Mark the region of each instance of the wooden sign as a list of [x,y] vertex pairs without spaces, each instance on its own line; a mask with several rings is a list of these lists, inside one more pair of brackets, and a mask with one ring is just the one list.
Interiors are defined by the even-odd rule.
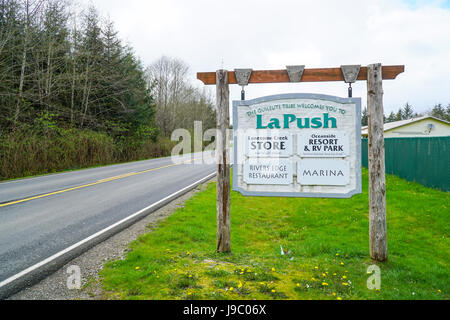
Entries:
[[[344,81],[345,79],[341,68],[308,68],[310,69],[304,69],[300,82],[307,82],[338,81]],[[275,83],[292,82],[286,69],[282,70],[256,70],[251,73],[248,83]],[[404,72],[404,65],[396,65],[394,66],[382,66],[382,79],[388,80],[395,79],[400,73]],[[211,85],[216,84],[216,72],[197,72],[197,78],[207,85]],[[361,67],[361,68],[356,80],[368,80],[368,67]],[[238,84],[237,78],[234,71],[227,71],[229,84]]]
[[323,197],[348,198],[361,192],[361,145],[360,128],[361,98],[344,98],[314,94],[283,94],[246,101],[233,101],[234,146],[233,189],[245,195],[258,196],[307,197]]
[[[394,79],[406,69],[403,65],[385,66],[378,63],[362,67],[358,65],[344,65],[339,68],[325,68],[305,69],[303,65],[288,66],[283,70],[269,70],[235,69],[235,71],[219,70],[215,72],[199,72],[196,77],[207,85],[216,85],[218,139],[216,143],[217,175],[217,252],[231,252],[230,213],[230,166],[228,160],[229,150],[226,137],[226,130],[229,126],[229,84],[238,84],[242,86],[254,83],[343,81],[350,84],[348,91],[349,99],[326,96],[297,95],[268,97],[247,101],[234,102],[234,111],[235,127],[241,119],[241,128],[256,126],[257,132],[235,133],[235,153],[234,188],[243,194],[252,195],[350,197],[354,194],[361,192],[360,161],[360,115],[361,103],[360,99],[353,99],[351,84],[359,80],[367,80],[368,137],[369,161],[369,217],[370,255],[372,259],[379,261],[387,261],[386,198],[383,126],[383,97],[382,80]],[[323,103],[324,107],[338,108],[341,115],[332,113],[334,109],[323,110],[322,115],[314,115],[320,108],[311,107]],[[309,102],[311,112],[307,115],[295,109],[307,108]],[[355,124],[354,131],[347,130],[352,124],[352,118]],[[288,113],[280,114],[280,110],[293,109]],[[271,134],[261,134],[265,130]],[[241,91],[243,101],[245,92]],[[266,103],[271,106],[258,105]],[[304,99],[313,101],[297,101]],[[339,124],[343,120],[343,127]]]

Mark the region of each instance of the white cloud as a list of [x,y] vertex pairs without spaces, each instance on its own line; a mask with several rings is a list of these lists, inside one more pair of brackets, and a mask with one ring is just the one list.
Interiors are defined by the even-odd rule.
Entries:
[[[134,0],[98,0],[93,2],[103,16],[109,14],[122,38],[130,43],[145,63],[150,63],[164,54],[181,58],[191,66],[192,81],[201,87],[202,83],[194,79],[197,71],[214,71],[222,67],[229,69],[248,67],[255,69],[280,69],[290,64],[304,64],[308,67],[336,67],[342,64],[367,64],[380,62],[386,65],[404,64],[407,70],[395,80],[384,81],[385,112],[395,111],[409,101],[417,111],[425,111],[437,102],[450,103],[450,8],[442,8],[444,1],[356,0],[341,1],[329,0],[305,1],[285,0],[269,1],[265,0],[253,1],[234,0],[220,1],[193,0],[189,1],[177,0],[154,1]],[[345,96],[348,86],[343,83],[303,83],[299,84],[281,84],[251,85],[246,89],[248,98],[284,92],[314,92]],[[366,102],[365,83],[361,82],[354,85],[354,96],[361,96]],[[240,99],[240,87],[231,86],[231,100]]]

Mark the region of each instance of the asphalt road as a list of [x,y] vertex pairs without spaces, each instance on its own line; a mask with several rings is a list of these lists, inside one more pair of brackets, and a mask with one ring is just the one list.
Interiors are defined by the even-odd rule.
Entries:
[[[192,188],[215,172],[216,164],[198,164],[201,154],[184,156],[182,163],[174,163],[171,158],[163,158],[82,170],[0,183],[0,297],[4,297],[25,286],[34,283],[60,265],[82,251],[81,247],[66,253],[58,259],[52,259],[53,256],[111,226],[129,218],[141,210],[144,215],[154,210],[153,205],[160,206]],[[101,236],[106,237],[126,226],[122,223]],[[83,245],[85,247],[103,239],[98,236]],[[34,270],[30,270],[46,259],[52,260]]]

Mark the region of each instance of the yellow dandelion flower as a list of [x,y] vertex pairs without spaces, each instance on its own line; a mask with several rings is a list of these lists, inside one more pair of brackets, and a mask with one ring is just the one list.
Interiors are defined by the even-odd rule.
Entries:
[[192,275],[188,274],[190,275],[187,277],[192,278]]
[[275,268],[270,269],[273,271],[271,272],[275,272],[276,271]]
[[234,289],[235,288],[231,287],[230,286],[229,291],[233,291]]
[[316,280],[314,277],[310,279],[313,281],[317,281]]
[[272,288],[271,292],[274,293],[277,291],[273,289]]
[[300,283],[295,284],[298,286],[296,287],[300,287]]
[[241,288],[243,286],[241,281],[240,283],[239,281],[238,288]]
[[326,277],[326,274],[324,273],[321,274],[323,275],[321,276]]
[[249,269],[247,269],[247,272],[250,273],[252,271]]
[[439,289],[436,291],[439,293],[441,293],[441,290]]
[[266,284],[264,282],[260,282],[261,286],[262,285]]
[[339,253],[336,253],[336,256],[339,256]]
[[340,265],[344,265],[344,262],[340,262]]
[[344,286],[348,286],[350,284],[343,282],[342,285]]
[[341,297],[337,297],[337,300],[342,300],[342,298]]
[[334,292],[331,294],[334,296],[338,295]]
[[316,266],[313,268],[317,270],[318,268],[318,266]]
[[328,283],[324,282],[323,281],[322,286],[328,286]]
[[346,277],[344,274],[343,279],[347,279],[347,275]]
[[138,266],[134,269],[139,270],[141,268]]
[[333,276],[336,276],[337,274],[338,273],[333,273]]

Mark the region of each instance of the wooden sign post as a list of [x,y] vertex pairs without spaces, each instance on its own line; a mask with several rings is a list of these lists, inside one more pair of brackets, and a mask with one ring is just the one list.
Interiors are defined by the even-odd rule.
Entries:
[[[367,80],[367,101],[369,128],[368,146],[369,150],[369,218],[370,253],[372,259],[379,261],[385,261],[387,256],[386,209],[385,164],[383,125],[383,98],[382,79],[395,79],[399,73],[404,72],[404,66],[383,66],[379,64],[372,64],[367,67],[362,67],[358,65],[344,66],[337,68],[304,69],[304,66],[289,66],[283,70],[267,70],[253,71],[249,69],[239,69],[251,73],[247,83],[313,82],[332,81],[344,81],[350,84],[357,81]],[[216,147],[217,167],[217,252],[231,252],[230,229],[230,179],[229,150],[226,131],[229,126],[229,84],[242,84],[237,75],[238,71],[219,70],[215,72],[203,72],[197,73],[197,78],[207,85],[216,84],[217,92],[217,120],[218,134]],[[351,85],[348,92],[351,97]]]
[[229,154],[229,148],[227,140],[227,130],[229,127],[229,96],[228,73],[226,70],[218,70],[216,73],[216,96],[217,114],[216,119],[217,123],[218,137],[216,137],[216,150],[217,172],[217,182],[216,186],[217,200],[217,252],[225,253],[231,251],[230,213],[230,166],[228,162]]
[[383,114],[384,116],[383,103],[382,76],[382,69],[381,64],[373,64],[368,66],[367,89],[367,97],[368,101],[367,105],[368,113],[368,155],[369,177],[369,222],[370,252],[371,258],[378,261],[383,261],[387,260],[387,241],[386,218],[386,205],[385,166],[384,127]]

